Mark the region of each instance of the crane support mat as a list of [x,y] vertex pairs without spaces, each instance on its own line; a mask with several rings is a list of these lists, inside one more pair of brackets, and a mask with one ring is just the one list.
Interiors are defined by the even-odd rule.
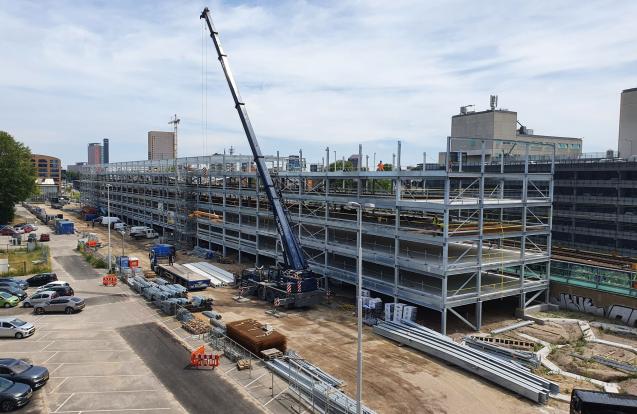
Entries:
[[286,352],[287,342],[287,338],[279,332],[271,330],[266,330],[264,325],[257,321],[252,319],[243,320],[226,323],[226,328],[227,336],[238,343],[242,346],[256,355],[261,355],[261,352],[265,350],[275,348],[282,352]]

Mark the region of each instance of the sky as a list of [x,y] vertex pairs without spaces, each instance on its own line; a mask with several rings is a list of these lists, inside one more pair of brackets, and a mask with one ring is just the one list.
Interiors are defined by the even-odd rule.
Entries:
[[238,154],[250,152],[213,46],[198,15],[208,5],[264,153],[298,154],[300,148],[309,161],[321,161],[327,146],[339,158],[357,153],[359,143],[371,160],[391,160],[401,139],[403,165],[421,162],[424,151],[430,163],[445,147],[452,117],[463,105],[475,104],[477,110],[488,109],[490,93],[499,95],[499,107],[517,111],[519,120],[538,134],[583,137],[585,153],[617,148],[620,92],[637,86],[637,32],[634,28],[637,2],[625,1],[348,1],[122,1],[28,1],[0,0],[0,127],[30,147],[32,152],[57,156],[65,165],[87,160],[87,144],[110,138],[110,162],[146,159],[148,130],[170,130],[169,119],[176,113],[181,120],[179,132],[179,157],[219,153],[233,146]]

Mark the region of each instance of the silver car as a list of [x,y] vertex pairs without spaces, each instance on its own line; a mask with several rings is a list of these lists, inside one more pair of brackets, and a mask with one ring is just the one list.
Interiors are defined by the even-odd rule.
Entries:
[[57,292],[51,291],[39,291],[34,294],[29,298],[25,299],[22,303],[22,306],[27,308],[36,306],[48,302],[49,300],[57,298],[59,296]]
[[63,296],[61,297],[57,297],[39,305],[35,306],[34,310],[36,314],[43,314],[47,312],[63,312],[70,314],[81,310],[85,307],[85,303],[84,299],[74,296]]
[[0,337],[14,337],[17,339],[21,339],[25,337],[31,336],[35,332],[35,328],[33,324],[24,321],[14,317],[6,317],[4,318],[0,318]]

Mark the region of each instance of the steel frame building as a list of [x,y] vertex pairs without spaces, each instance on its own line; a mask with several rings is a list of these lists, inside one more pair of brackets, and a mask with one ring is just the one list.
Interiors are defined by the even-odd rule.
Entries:
[[[313,271],[328,276],[332,281],[354,284],[356,279],[356,239],[358,229],[355,210],[348,207],[347,202],[372,203],[375,207],[364,210],[362,227],[364,287],[384,295],[439,311],[441,332],[446,332],[448,313],[452,314],[474,329],[479,329],[482,323],[482,302],[517,295],[521,309],[536,301],[548,301],[553,185],[552,172],[530,172],[527,155],[522,172],[505,172],[503,165],[484,163],[487,138],[482,140],[482,161],[476,169],[453,163],[446,166],[429,165],[418,170],[403,170],[400,166],[400,145],[396,171],[367,171],[359,164],[355,171],[332,171],[310,172],[288,166],[287,160],[276,157],[266,157]],[[188,246],[196,245],[236,257],[239,261],[260,264],[282,261],[280,243],[271,211],[250,157],[237,155],[214,155],[173,160],[128,162],[83,167],[81,175],[82,203],[97,207],[106,207],[106,186],[110,185],[111,213],[134,225],[146,224]],[[470,305],[472,309],[462,314],[456,308]],[[448,138],[448,152],[452,138]]]

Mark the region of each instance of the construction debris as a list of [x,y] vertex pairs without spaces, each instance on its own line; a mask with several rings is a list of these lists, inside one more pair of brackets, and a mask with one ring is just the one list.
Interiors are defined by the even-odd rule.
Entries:
[[534,324],[535,322],[531,320],[526,320],[517,323],[496,329],[495,329],[491,331],[491,335],[496,335],[513,330]]
[[189,333],[198,335],[206,333],[210,330],[210,326],[203,321],[196,318],[194,318],[182,323],[182,327]]

